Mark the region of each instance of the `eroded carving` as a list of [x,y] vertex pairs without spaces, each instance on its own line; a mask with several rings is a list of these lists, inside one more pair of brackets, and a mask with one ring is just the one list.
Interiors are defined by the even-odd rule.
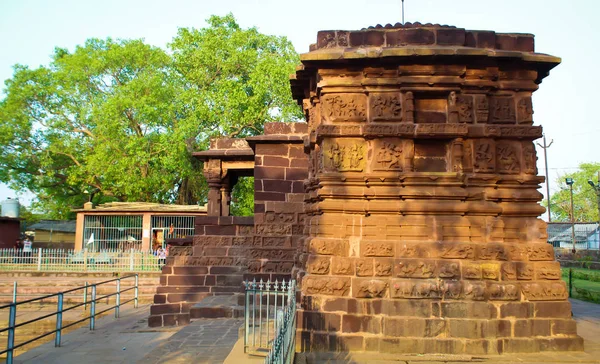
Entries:
[[490,118],[489,122],[493,123],[516,122],[514,99],[511,97],[496,96],[498,97],[492,97],[490,101]]
[[532,101],[531,97],[523,97],[518,101],[517,108],[517,122],[524,122],[528,123],[533,121],[533,114]]
[[513,143],[507,142],[501,142],[496,145],[497,165],[499,173],[516,174],[520,172],[520,161],[519,157],[520,153],[517,149],[517,145]]
[[399,93],[377,93],[370,95],[371,117],[373,121],[390,120],[402,120],[402,107]]
[[343,95],[327,95],[322,98],[322,108],[323,114],[328,121],[366,121],[365,99],[365,95],[351,94],[345,94]]
[[340,140],[328,140],[324,143],[323,164],[325,169],[343,172],[344,171],[362,171],[364,168],[365,160],[365,152],[364,141],[360,140],[346,139]]
[[387,292],[388,283],[384,281],[378,280],[362,280],[358,281],[357,286],[357,290],[356,297],[361,298],[378,298],[385,297]]

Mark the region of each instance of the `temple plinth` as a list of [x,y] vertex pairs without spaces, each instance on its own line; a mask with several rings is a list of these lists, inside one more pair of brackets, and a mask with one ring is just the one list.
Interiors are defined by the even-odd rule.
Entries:
[[304,144],[309,157],[306,211],[307,234],[300,254],[301,302],[298,324],[298,351],[373,351],[397,353],[419,353],[490,354],[555,350],[582,350],[583,344],[572,319],[567,290],[551,246],[546,241],[546,224],[538,217],[546,210],[538,204],[542,197],[538,189],[545,178],[538,176],[534,140],[542,136],[542,126],[533,125],[532,94],[560,58],[534,52],[534,40],[531,34],[504,34],[433,25],[408,24],[351,31],[321,31],[309,53],[301,55],[302,66],[291,83],[294,96],[304,109],[310,130]]

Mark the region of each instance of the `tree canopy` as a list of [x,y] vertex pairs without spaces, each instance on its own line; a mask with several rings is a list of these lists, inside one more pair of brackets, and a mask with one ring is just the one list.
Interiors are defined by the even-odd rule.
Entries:
[[284,37],[263,35],[256,28],[242,29],[232,15],[212,16],[207,21],[208,27],[200,29],[181,28],[166,50],[146,44],[141,40],[90,39],[73,51],[56,47],[49,65],[33,69],[20,65],[15,65],[13,78],[5,81],[5,96],[0,103],[0,180],[16,190],[30,190],[37,196],[38,204],[57,218],[65,218],[71,209],[79,207],[90,198],[96,203],[111,201],[141,201],[167,203],[195,204],[205,199],[206,191],[201,164],[191,157],[191,151],[207,149],[209,138],[221,136],[242,137],[261,133],[264,122],[280,120],[293,121],[302,118],[301,111],[292,99],[288,79],[299,61],[291,43]]
[[598,183],[597,174],[600,169],[600,163],[581,163],[578,171],[561,175],[557,180],[557,184],[562,188],[550,196],[552,220],[556,222],[569,222],[571,209],[570,190],[565,181],[566,177],[574,179],[573,188],[573,199],[574,221],[579,222],[594,222],[598,221],[598,205],[595,190],[587,181],[592,180],[597,187]]

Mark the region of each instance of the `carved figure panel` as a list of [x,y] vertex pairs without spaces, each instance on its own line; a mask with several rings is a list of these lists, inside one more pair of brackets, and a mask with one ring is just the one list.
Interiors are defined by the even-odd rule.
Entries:
[[510,283],[509,284],[493,283],[487,287],[490,300],[518,300],[520,296],[520,289],[518,285]]
[[402,107],[400,93],[396,92],[392,93],[372,93],[369,95],[370,111],[370,116],[372,121],[402,121]]
[[366,95],[360,94],[334,94],[332,95],[326,95],[322,97],[322,115],[328,122],[345,121],[366,121]]
[[528,124],[533,122],[533,114],[532,101],[531,97],[524,97],[518,100],[517,107],[517,123],[523,123]]
[[381,298],[387,295],[388,282],[381,280],[371,279],[369,280],[357,280],[355,288],[355,292],[356,297],[361,298]]
[[323,143],[323,152],[322,157],[324,170],[329,171],[337,171],[341,172],[348,171],[363,171],[365,164],[366,145],[363,139],[326,139]]
[[496,96],[490,98],[490,108],[489,123],[514,123],[516,120],[515,107],[515,103],[513,98],[509,96]]
[[458,122],[473,123],[473,97],[469,95],[464,95],[458,94],[456,101],[456,105],[458,113]]
[[483,95],[474,96],[474,100],[475,116],[477,123],[487,123],[489,114],[489,105],[487,96]]
[[376,171],[411,171],[412,169],[414,154],[414,145],[412,141],[392,138],[383,138],[374,140],[374,143],[372,165],[372,169]]
[[539,282],[535,283],[521,283],[521,289],[523,294],[526,299],[532,301],[564,300],[568,297],[568,293],[564,282]]
[[350,278],[330,277],[308,276],[303,279],[302,286],[303,291],[309,294],[322,294],[339,296],[343,296],[347,295],[350,289]]
[[397,261],[395,272],[397,277],[412,278],[432,278],[436,276],[436,266],[434,261],[427,260],[409,259],[403,259]]
[[495,170],[495,164],[496,160],[495,155],[495,146],[493,140],[485,139],[478,139],[474,141],[473,160],[473,171],[483,173],[493,173]]
[[497,170],[499,173],[512,174],[516,174],[520,173],[520,145],[515,142],[499,142],[496,144]]
[[463,289],[464,296],[468,299],[472,300],[479,301],[485,300],[486,289],[486,285],[484,282],[474,281],[473,282],[465,281]]
[[535,148],[532,142],[527,141],[522,143],[522,150],[523,172],[529,174],[537,175],[538,172],[537,167],[537,160],[538,160]]

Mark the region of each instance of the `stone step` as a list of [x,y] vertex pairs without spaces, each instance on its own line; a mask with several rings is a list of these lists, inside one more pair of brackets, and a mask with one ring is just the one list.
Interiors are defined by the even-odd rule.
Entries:
[[244,306],[238,304],[238,295],[218,295],[207,297],[200,302],[191,307],[190,314],[191,319],[206,318],[240,318],[244,317]]

